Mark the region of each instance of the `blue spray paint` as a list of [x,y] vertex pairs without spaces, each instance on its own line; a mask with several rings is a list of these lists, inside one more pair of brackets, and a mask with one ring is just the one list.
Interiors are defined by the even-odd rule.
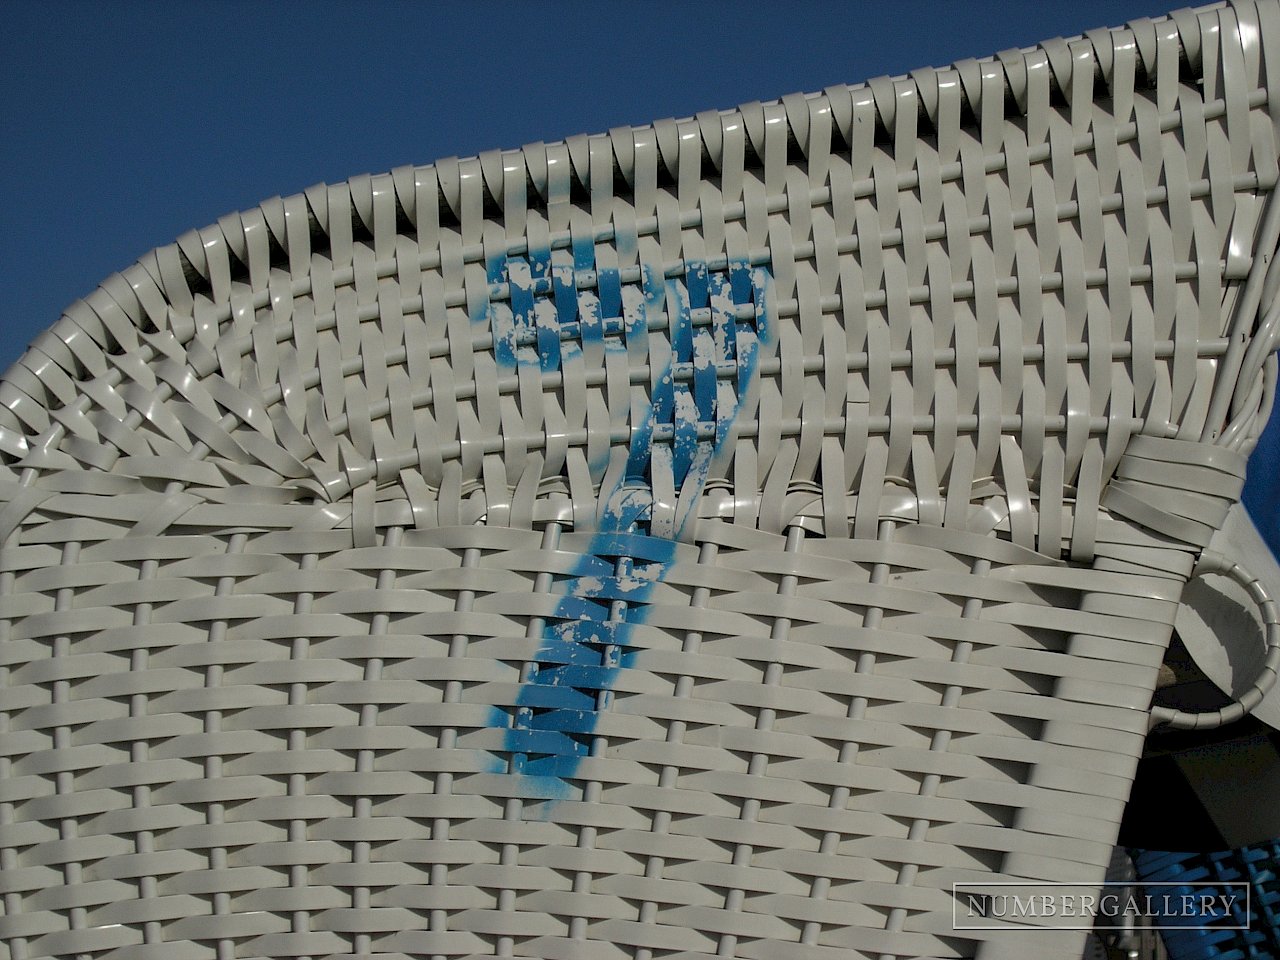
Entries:
[[[488,319],[500,370],[533,364],[552,372],[580,353],[597,369],[613,350],[654,365],[647,408],[634,424],[624,472],[600,495],[604,505],[588,546],[570,573],[553,587],[564,594],[545,623],[529,676],[520,686],[513,712],[495,707],[492,725],[505,728],[504,749],[511,759],[498,767],[524,779],[527,795],[554,799],[572,796],[571,780],[589,749],[601,711],[607,709],[616,677],[636,655],[634,625],[643,623],[650,595],[672,566],[677,536],[694,514],[704,484],[732,453],[726,440],[755,378],[761,353],[775,336],[766,309],[770,271],[737,260],[716,271],[697,261],[686,261],[684,275],[670,278],[642,269],[640,284],[623,284],[616,269],[599,270],[595,291],[577,289],[575,275],[593,268],[594,253],[590,241],[575,241],[572,254],[531,251],[530,258],[500,257],[488,264],[489,284],[508,291],[508,302],[491,305]],[[674,488],[679,509],[674,523],[656,531],[652,524],[655,470]],[[669,341],[650,336],[649,323],[665,309],[671,320]],[[609,450],[588,465],[597,481],[606,474]]]

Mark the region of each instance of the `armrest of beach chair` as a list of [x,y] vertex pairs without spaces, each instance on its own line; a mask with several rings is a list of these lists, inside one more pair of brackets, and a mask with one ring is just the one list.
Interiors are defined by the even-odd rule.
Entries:
[[1043,936],[1046,919],[965,923],[954,883],[1102,880],[1151,718],[1150,699],[1184,585],[1233,502],[1273,392],[1278,107],[1267,94],[1280,67],[1280,6],[1269,0],[1210,8],[895,79],[322,186],[219,221],[151,253],[71,308],[0,381],[0,949],[16,957],[505,956],[628,958],[1078,957],[1084,933]]

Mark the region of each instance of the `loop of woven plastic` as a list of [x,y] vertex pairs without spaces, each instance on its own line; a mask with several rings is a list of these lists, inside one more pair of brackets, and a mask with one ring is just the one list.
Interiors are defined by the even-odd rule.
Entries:
[[1280,617],[1275,602],[1264,584],[1239,562],[1205,551],[1197,565],[1195,575],[1220,574],[1231,578],[1244,588],[1258,608],[1263,625],[1266,654],[1258,669],[1258,673],[1242,694],[1225,707],[1208,711],[1189,711],[1154,705],[1151,712],[1152,725],[1166,725],[1175,729],[1212,729],[1235,721],[1250,713],[1275,686],[1280,669]]

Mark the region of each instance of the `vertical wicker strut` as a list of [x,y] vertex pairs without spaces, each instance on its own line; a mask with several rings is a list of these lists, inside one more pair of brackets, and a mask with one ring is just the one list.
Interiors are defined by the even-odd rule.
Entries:
[[1079,957],[1075,934],[959,929],[951,885],[965,881],[1102,881],[1150,718],[1150,698],[1184,583],[1239,492],[1246,456],[1269,412],[1275,380],[1278,137],[1280,4],[1270,0],[1209,8],[896,79],[316,187],[182,236],[76,302],[0,381],[0,959],[344,957],[738,958]]

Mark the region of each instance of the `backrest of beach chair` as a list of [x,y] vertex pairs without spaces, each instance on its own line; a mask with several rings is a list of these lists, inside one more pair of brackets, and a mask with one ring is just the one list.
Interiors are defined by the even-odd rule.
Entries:
[[1271,401],[1277,154],[1280,7],[1270,1],[1219,6],[895,79],[315,187],[182,236],[76,303],[0,381],[0,956],[344,956],[735,957],[1078,956],[1082,940],[957,921],[954,882],[1102,880],[1150,717],[1149,702],[1182,586],[1231,503]]

